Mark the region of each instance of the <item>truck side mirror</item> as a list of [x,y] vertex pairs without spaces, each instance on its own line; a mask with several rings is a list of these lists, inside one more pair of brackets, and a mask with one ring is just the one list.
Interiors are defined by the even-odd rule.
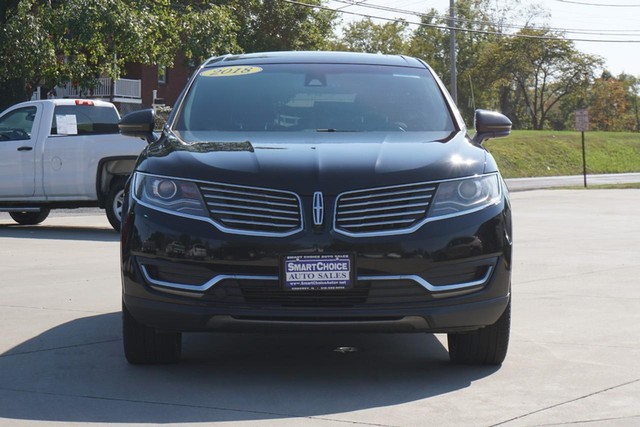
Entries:
[[473,138],[473,142],[479,145],[486,140],[493,138],[506,137],[511,133],[512,122],[504,115],[496,112],[485,110],[476,110],[475,113],[474,120],[475,134]]
[[119,123],[120,134],[127,136],[136,137],[144,139],[149,143],[155,142],[155,138],[153,133],[155,122],[155,111],[152,109],[146,109],[132,112],[124,116]]

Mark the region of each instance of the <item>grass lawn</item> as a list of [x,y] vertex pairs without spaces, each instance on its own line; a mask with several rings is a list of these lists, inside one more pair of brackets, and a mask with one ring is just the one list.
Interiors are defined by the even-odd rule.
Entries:
[[[486,141],[484,145],[494,155],[504,178],[570,175],[582,175],[582,160],[581,133],[573,131],[513,131],[510,137]],[[585,132],[587,171],[594,174],[640,172],[640,133],[600,132]]]

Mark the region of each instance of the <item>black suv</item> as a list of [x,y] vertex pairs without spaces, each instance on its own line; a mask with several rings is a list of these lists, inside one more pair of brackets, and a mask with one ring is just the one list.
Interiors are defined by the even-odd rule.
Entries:
[[211,58],[196,71],[175,106],[160,137],[154,140],[152,110],[128,114],[119,125],[124,134],[147,138],[151,143],[140,157],[127,189],[122,231],[123,325],[125,354],[130,363],[162,363],[178,361],[181,351],[181,331],[362,331],[447,333],[451,361],[461,363],[500,364],[506,355],[510,326],[511,216],[507,190],[492,156],[480,145],[485,139],[509,135],[512,123],[501,114],[477,110],[473,139],[441,82],[425,62],[411,57],[329,52],[275,52]]

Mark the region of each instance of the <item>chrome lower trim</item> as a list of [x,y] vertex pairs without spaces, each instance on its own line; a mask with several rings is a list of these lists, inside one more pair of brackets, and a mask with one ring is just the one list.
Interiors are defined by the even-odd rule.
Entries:
[[168,288],[177,289],[185,291],[198,292],[205,292],[222,281],[227,280],[278,280],[278,276],[265,276],[243,275],[218,275],[201,285],[192,285],[169,282],[153,279],[149,274],[145,266],[143,265],[139,265],[146,281],[151,284],[164,288]]
[[433,285],[423,278],[419,276],[415,275],[380,276],[358,276],[358,280],[369,281],[409,280],[418,284],[430,292],[434,294],[434,297],[441,296],[441,293],[459,292],[482,286],[489,280],[493,271],[493,267],[489,266],[484,276],[480,279],[475,281],[448,285]]
[[[407,280],[415,282],[421,286],[426,290],[434,294],[434,297],[443,296],[444,293],[458,293],[467,291],[484,285],[489,279],[493,271],[493,267],[489,266],[484,276],[480,279],[475,281],[448,285],[433,285],[423,278],[416,275],[375,276],[358,276],[356,281],[376,281]],[[152,278],[144,265],[139,265],[146,281],[155,287],[159,287],[162,290],[170,289],[193,292],[205,292],[225,280],[255,280],[278,281],[278,276],[240,275],[218,275],[201,285],[190,285],[163,281]]]

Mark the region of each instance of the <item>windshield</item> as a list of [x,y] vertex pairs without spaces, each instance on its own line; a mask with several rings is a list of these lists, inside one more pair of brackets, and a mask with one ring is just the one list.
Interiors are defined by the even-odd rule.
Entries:
[[190,132],[200,134],[204,131],[248,132],[280,131],[351,132],[385,131],[394,132],[454,131],[454,127],[450,112],[434,79],[428,70],[419,68],[361,65],[327,64],[265,64],[258,66],[239,66],[208,68],[200,72],[187,94],[174,122],[173,130],[188,141]]

